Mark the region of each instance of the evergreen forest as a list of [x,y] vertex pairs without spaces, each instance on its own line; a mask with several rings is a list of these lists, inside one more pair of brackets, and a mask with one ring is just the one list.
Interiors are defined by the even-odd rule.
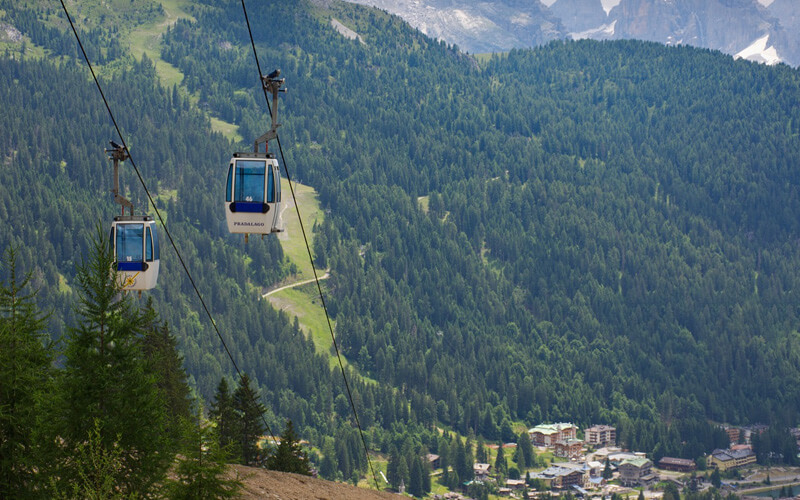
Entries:
[[[419,458],[425,451],[456,457],[461,440],[440,435],[439,429],[490,442],[517,442],[521,429],[547,422],[615,425],[620,443],[652,455],[696,458],[728,443],[718,424],[765,424],[781,430],[800,424],[800,75],[794,67],[757,65],[707,50],[634,41],[558,41],[536,48],[477,58],[425,36],[386,12],[336,1],[268,1],[247,12],[262,68],[280,68],[289,92],[281,96],[280,139],[291,178],[314,187],[327,216],[313,228],[315,265],[332,273],[323,286],[367,447],[390,456],[391,477],[428,477]],[[100,81],[150,192],[238,367],[247,374],[272,430],[287,428],[319,449],[310,458],[325,476],[349,480],[369,473],[342,375],[290,314],[273,309],[259,292],[291,276],[295,268],[276,237],[243,239],[227,232],[222,202],[227,162],[233,151],[247,150],[270,123],[240,2],[231,0],[195,0],[185,7],[192,16],[169,26],[161,41],[160,56],[184,75],[180,84],[164,85],[151,58],[132,58],[117,40],[118,23],[102,23],[87,6],[77,17],[88,55],[102,69]],[[110,194],[111,168],[103,150],[117,134],[60,10],[49,3],[0,0],[0,21],[17,26],[44,55],[30,58],[6,48],[0,65],[0,249],[14,248],[19,272],[28,273],[47,338],[60,345],[81,322],[79,272],[98,232],[118,210]],[[158,289],[128,300],[141,309],[151,307],[174,335],[193,394],[211,410],[238,377],[169,241],[164,237]],[[155,22],[165,13],[158,2],[134,0],[116,14],[127,23]],[[139,212],[154,213],[135,171],[125,164],[119,180]],[[210,117],[237,125],[240,144],[212,129]],[[331,27],[335,19],[360,35],[353,41]]]

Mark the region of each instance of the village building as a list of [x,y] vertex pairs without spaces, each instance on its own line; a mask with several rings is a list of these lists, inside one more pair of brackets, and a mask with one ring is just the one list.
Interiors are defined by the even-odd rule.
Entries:
[[474,463],[473,469],[474,473],[474,479],[477,481],[485,481],[489,478],[489,474],[492,466],[486,463]]
[[738,443],[741,437],[741,430],[737,427],[729,426],[725,426],[727,427],[722,427],[728,436],[729,443],[733,444]]
[[756,462],[756,456],[752,449],[745,448],[734,450],[730,449],[726,450],[716,449],[712,453],[708,458],[708,463],[709,467],[715,467],[722,471],[743,467]]
[[604,463],[608,458],[612,454],[621,452],[621,448],[617,447],[603,447],[592,452],[589,457],[590,460],[595,460]]
[[507,487],[513,490],[521,490],[525,488],[526,483],[525,479],[507,479],[505,482]]
[[608,425],[596,425],[586,429],[584,432],[586,443],[594,447],[609,446],[609,445],[614,446],[616,443],[616,428]]
[[601,477],[605,467],[603,462],[595,460],[587,462],[586,464],[589,469],[589,474],[591,478]]
[[542,424],[532,428],[528,431],[531,441],[535,446],[554,447],[556,442],[577,438],[577,427],[570,423],[557,423],[555,424]]
[[568,458],[572,459],[581,457],[582,455],[584,441],[577,439],[567,439],[567,440],[556,441],[554,448],[554,455],[558,457]]
[[613,464],[617,466],[626,460],[631,460],[639,458],[646,458],[646,454],[641,452],[614,452],[607,455],[608,460]]
[[431,454],[429,453],[426,457],[430,465],[433,470],[441,468],[441,463],[440,456],[435,454]]
[[653,464],[649,459],[637,457],[638,458],[629,458],[622,461],[618,466],[619,474],[619,479],[622,485],[630,487],[647,486],[657,481],[658,477],[652,471]]
[[685,459],[669,457],[664,457],[658,462],[658,467],[665,470],[680,472],[691,472],[696,470],[696,465],[694,461],[690,459]]
[[548,488],[555,490],[563,490],[572,488],[574,486],[584,487],[587,481],[588,471],[582,467],[573,467],[566,463],[560,463],[556,465],[552,465],[546,469],[537,473],[531,474],[531,479],[539,479],[543,481]]

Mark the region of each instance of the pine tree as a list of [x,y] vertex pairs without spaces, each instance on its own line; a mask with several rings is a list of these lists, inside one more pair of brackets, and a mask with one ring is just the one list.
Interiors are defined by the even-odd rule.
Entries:
[[176,443],[183,438],[184,421],[191,417],[191,406],[190,389],[188,384],[186,371],[183,367],[183,359],[178,351],[176,338],[172,335],[166,322],[159,322],[157,314],[153,308],[153,299],[149,297],[144,311],[146,323],[142,340],[142,348],[149,366],[149,371],[155,375],[157,387],[163,394],[167,410],[166,432]]
[[463,474],[460,474],[463,481],[470,481],[474,479],[474,457],[472,441],[473,435],[471,431],[464,446],[465,456],[465,461],[466,461],[464,469]]
[[450,468],[451,463],[450,456],[451,458],[449,442],[445,436],[442,436],[439,440],[438,448],[440,460],[440,465],[442,469],[442,484],[448,484],[449,480]]
[[710,478],[712,485],[716,488],[720,488],[721,486],[721,476],[718,468],[715,467],[711,474]]
[[513,459],[516,464],[519,471],[524,471],[527,467],[523,450],[521,445],[518,442],[513,456]]
[[479,463],[488,463],[488,458],[484,440],[483,436],[479,436],[477,443],[476,450],[476,456],[475,460]]
[[210,419],[215,423],[217,431],[217,436],[220,448],[226,448],[231,450],[231,453],[235,455],[231,459],[241,461],[240,451],[242,447],[236,447],[238,433],[237,429],[238,423],[238,418],[233,403],[233,397],[230,392],[228,383],[226,378],[222,377],[218,385],[216,393],[209,412]]
[[680,500],[680,493],[677,486],[672,482],[667,482],[664,489],[663,500]]
[[449,482],[448,487],[453,490],[460,488],[462,486],[462,482],[458,474],[458,472],[454,471],[449,477]]
[[455,435],[451,449],[451,454],[454,458],[454,468],[460,481],[468,481],[472,478],[467,469],[474,474],[473,465],[467,461],[466,451],[462,441]]
[[422,497],[425,493],[423,483],[423,469],[420,457],[414,456],[411,460],[411,464],[408,487],[408,493],[415,497]]
[[497,473],[502,476],[506,476],[508,471],[508,465],[504,453],[503,444],[501,441],[499,444],[495,462],[495,469]]
[[97,431],[99,443],[107,452],[118,447],[123,451],[120,458],[123,466],[112,479],[120,492],[147,495],[162,478],[173,458],[165,428],[167,419],[163,396],[157,387],[155,378],[142,350],[141,339],[147,320],[141,311],[133,305],[129,295],[123,295],[115,275],[110,272],[114,259],[106,239],[98,226],[89,257],[78,268],[79,303],[77,310],[80,319],[78,325],[68,330],[63,370],[53,402],[52,431],[63,443],[62,460],[56,464],[59,480],[67,482],[77,479],[74,462],[69,459],[77,448],[89,438],[91,433]]
[[120,490],[117,486],[117,480],[125,471],[124,449],[115,445],[109,446],[105,444],[99,420],[95,419],[94,426],[88,435],[86,441],[78,443],[70,451],[69,461],[70,461],[71,480],[63,486],[57,488],[51,493],[56,500],[93,499],[122,500],[134,495]]
[[346,434],[339,433],[340,439],[335,439],[335,451],[338,468],[341,473],[343,478],[347,478],[351,477],[355,469],[351,455],[350,448],[346,440]]
[[305,475],[311,475],[309,461],[306,452],[302,450],[294,430],[293,425],[291,420],[287,420],[286,426],[281,436],[279,444],[274,452],[267,460],[266,465],[268,469]]
[[337,465],[336,454],[333,439],[329,438],[326,438],[322,447],[322,453],[323,455],[320,466],[320,473],[322,477],[331,480],[335,479],[338,466]]
[[243,374],[233,395],[233,406],[238,417],[238,422],[236,426],[237,436],[236,445],[241,451],[242,463],[246,465],[256,464],[260,457],[260,451],[257,444],[265,431],[263,420],[265,409],[264,405],[259,402],[260,396],[251,386],[251,381],[247,375]]
[[389,454],[389,458],[387,466],[387,479],[389,483],[392,488],[397,489],[400,482],[400,478],[398,476],[398,469],[400,454],[396,446],[392,444]]
[[174,477],[168,481],[165,489],[169,500],[209,500],[231,498],[236,498],[243,485],[238,476],[228,478],[227,465],[229,457],[228,451],[219,445],[219,439],[214,428],[209,425],[185,419],[181,422],[183,432],[181,446],[181,451],[174,472]]
[[613,476],[613,472],[611,467],[610,460],[606,457],[605,465],[604,469],[602,473],[602,477],[607,480],[611,479]]
[[8,277],[6,282],[0,284],[0,498],[23,498],[34,488],[35,442],[34,422],[38,413],[37,398],[50,390],[52,379],[52,351],[48,345],[44,333],[46,318],[37,308],[35,302],[36,291],[28,293],[24,291],[30,283],[30,273],[20,280],[17,276],[16,250],[9,248],[4,254],[2,269]]
[[430,493],[432,488],[431,479],[431,466],[429,460],[422,461],[423,469],[423,491],[425,494]]
[[[518,447],[521,451],[524,458],[525,468],[530,467],[534,467],[536,463],[536,458],[530,438],[530,437],[526,431],[522,431],[517,439]],[[520,464],[520,471],[524,470]]]
[[404,456],[400,455],[398,459],[397,472],[397,484],[392,486],[399,491],[408,486],[410,482],[410,471],[406,460]]

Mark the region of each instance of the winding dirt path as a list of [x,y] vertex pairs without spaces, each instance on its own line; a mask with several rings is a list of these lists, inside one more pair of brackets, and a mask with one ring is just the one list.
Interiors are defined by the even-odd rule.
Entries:
[[[271,295],[280,291],[291,288],[296,287],[315,282],[314,277],[309,279],[303,280],[288,284],[272,290],[262,295],[263,298],[266,298]],[[323,276],[319,277],[320,281],[330,278],[329,268]]]

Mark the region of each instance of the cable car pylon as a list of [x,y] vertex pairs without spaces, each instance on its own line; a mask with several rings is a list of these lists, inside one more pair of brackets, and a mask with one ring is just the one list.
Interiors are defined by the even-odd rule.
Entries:
[[[119,193],[119,163],[129,159],[129,154],[125,148],[113,141],[109,141],[112,147],[104,150],[113,164],[113,189],[114,201],[122,207],[122,214],[113,218],[110,234],[110,245],[113,251],[117,278],[123,291],[136,290],[140,296],[142,291],[156,288],[160,264],[158,237],[156,222],[150,216],[135,216],[134,205]],[[130,215],[125,215],[126,206]]]
[[[269,152],[269,141],[278,138],[277,130],[280,125],[277,121],[278,105],[278,94],[287,90],[281,87],[285,84],[285,78],[279,78],[281,70],[276,70],[261,79],[264,90],[272,94],[271,117],[271,129],[254,140],[253,152],[235,152],[229,163],[226,186],[225,203],[226,220],[229,232],[243,234],[247,243],[250,234],[268,234],[284,231],[281,215],[281,175],[275,155]],[[260,144],[264,144],[264,152],[260,151]]]

